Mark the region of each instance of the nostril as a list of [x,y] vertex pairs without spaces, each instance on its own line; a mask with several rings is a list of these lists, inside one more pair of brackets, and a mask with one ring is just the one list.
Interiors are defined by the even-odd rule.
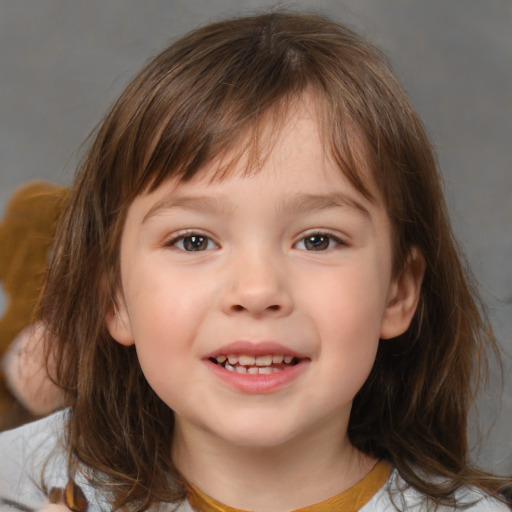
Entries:
[[[247,308],[242,305],[236,304],[232,306],[232,310],[236,312],[238,312],[245,311],[246,309],[250,309],[252,308]],[[281,307],[280,305],[272,305],[265,308],[266,311],[278,311],[282,308]]]

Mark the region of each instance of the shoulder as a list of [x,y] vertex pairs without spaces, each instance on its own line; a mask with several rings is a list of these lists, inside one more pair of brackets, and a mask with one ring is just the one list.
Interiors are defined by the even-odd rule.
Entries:
[[[66,434],[69,410],[64,410],[37,421],[9,431],[0,432],[0,512],[18,512],[22,510],[39,511],[48,501],[47,492],[54,487],[64,488],[68,482]],[[108,497],[88,484],[87,477],[79,473],[76,480],[87,500],[89,512],[105,512],[111,509],[108,505]],[[177,512],[194,512],[186,500],[176,505],[165,506],[162,510]]]
[[[29,510],[38,510],[48,502],[47,493],[53,487],[64,488],[68,480],[67,469],[66,428],[69,411],[65,410],[15,429],[0,433],[0,511]],[[88,486],[80,485],[92,507],[88,509],[95,512],[102,509],[94,491]],[[17,510],[12,504],[18,504]]]
[[65,425],[66,412],[60,412],[46,418],[0,434],[0,499],[23,503],[27,507],[38,508],[44,498],[42,487],[45,477],[49,477],[51,486],[60,486],[66,482],[65,475],[65,451],[61,440]]
[[478,489],[463,488],[458,490],[456,495],[457,507],[443,506],[437,506],[432,502],[427,500],[424,495],[406,485],[395,470],[387,483],[360,512],[394,512],[398,511],[417,512],[453,512],[457,511],[472,512],[510,512],[509,507],[504,503],[489,496],[482,491]]

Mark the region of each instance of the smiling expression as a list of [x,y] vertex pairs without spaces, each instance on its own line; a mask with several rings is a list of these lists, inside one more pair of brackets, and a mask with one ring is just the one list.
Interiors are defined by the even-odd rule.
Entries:
[[[304,105],[290,113],[270,154],[259,171],[246,175],[241,161],[225,179],[212,180],[216,167],[212,164],[187,183],[170,179],[152,192],[135,198],[128,211],[121,244],[121,287],[118,310],[107,315],[107,325],[113,337],[122,344],[135,346],[141,367],[151,387],[175,413],[176,429],[182,432],[207,432],[210,437],[235,445],[275,446],[320,429],[346,433],[352,400],[366,379],[373,365],[379,340],[397,335],[406,330],[417,300],[392,275],[391,228],[387,212],[374,189],[374,202],[359,193],[330,159],[321,142],[314,110]],[[409,310],[400,303],[405,299],[410,301]]]

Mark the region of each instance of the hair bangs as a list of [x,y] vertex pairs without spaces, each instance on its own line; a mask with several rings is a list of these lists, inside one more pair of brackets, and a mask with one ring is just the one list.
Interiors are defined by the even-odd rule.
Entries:
[[[132,118],[124,122],[123,137],[126,142],[117,154],[123,154],[120,179],[128,188],[124,197],[130,202],[137,194],[155,189],[165,180],[172,177],[187,181],[212,161],[219,161],[218,176],[224,176],[244,155],[247,173],[256,171],[275,143],[275,135],[285,120],[288,110],[308,92],[312,91],[317,100],[319,124],[323,125],[324,139],[335,161],[358,191],[370,199],[372,195],[361,171],[361,162],[352,153],[351,127],[358,126],[357,135],[366,131],[357,119],[358,113],[365,111],[367,99],[354,79],[360,69],[354,69],[347,40],[337,30],[330,34],[331,44],[337,47],[338,55],[326,50],[325,42],[305,45],[304,41],[326,30],[318,18],[311,17],[300,27],[276,13],[276,22],[273,27],[262,18],[261,25],[252,20],[240,19],[236,28],[231,24],[220,22],[188,35],[152,61],[125,92],[126,101],[120,101],[119,112],[133,111]],[[341,70],[339,64],[344,58],[347,62]]]

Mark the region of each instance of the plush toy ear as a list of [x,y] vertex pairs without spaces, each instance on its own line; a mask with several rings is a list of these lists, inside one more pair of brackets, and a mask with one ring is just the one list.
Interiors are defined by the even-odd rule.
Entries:
[[422,282],[425,270],[425,259],[419,250],[414,246],[410,252],[403,270],[391,283],[388,294],[387,300],[387,304],[382,323],[380,337],[382,339],[388,339],[396,337],[404,333],[408,328],[411,322],[417,307],[419,300]]
[[129,346],[134,344],[134,337],[129,316],[122,293],[118,293],[116,304],[111,305],[105,317],[105,323],[108,330],[113,339],[114,339],[122,345]]

